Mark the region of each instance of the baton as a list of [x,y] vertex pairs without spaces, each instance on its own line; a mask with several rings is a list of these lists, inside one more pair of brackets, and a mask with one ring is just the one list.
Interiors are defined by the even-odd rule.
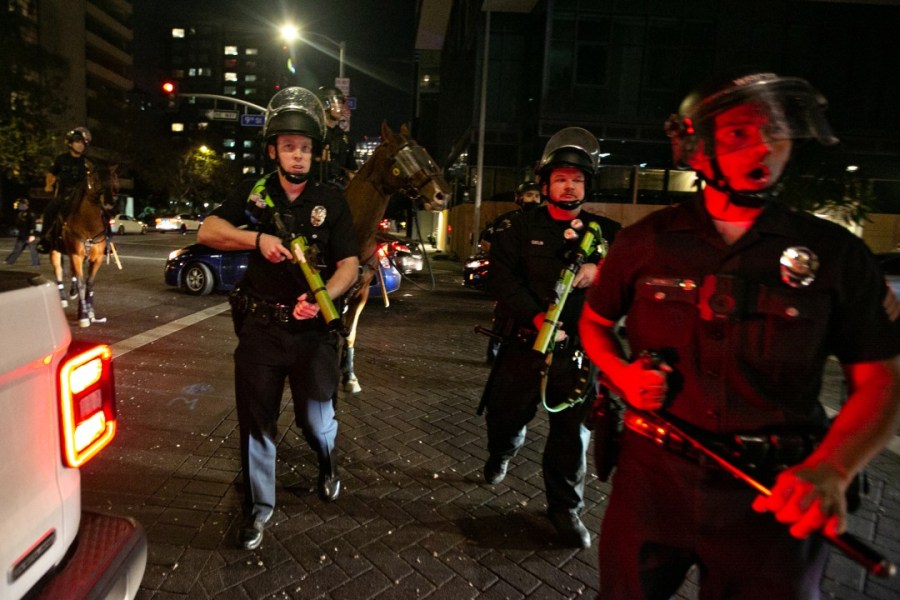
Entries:
[[[851,559],[865,568],[869,573],[882,578],[890,578],[896,574],[896,565],[877,551],[855,536],[847,532],[837,535],[830,534],[819,530],[819,535],[837,548]],[[629,407],[629,410],[642,417],[650,423],[654,423],[667,429],[685,441],[694,449],[711,459],[731,475],[743,481],[767,498],[772,495],[771,489],[726,459],[680,428],[656,413]]]
[[[113,256],[115,260],[117,266],[119,270],[122,270],[122,265],[119,258],[115,244],[110,241],[107,243],[109,244],[110,252]],[[107,258],[107,264],[108,262],[108,256]]]

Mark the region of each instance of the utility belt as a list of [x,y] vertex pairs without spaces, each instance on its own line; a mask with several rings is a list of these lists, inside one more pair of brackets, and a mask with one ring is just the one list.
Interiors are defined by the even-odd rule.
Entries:
[[[765,473],[776,473],[801,462],[810,455],[821,440],[819,435],[799,433],[770,433],[722,435],[701,434],[696,435],[687,431],[687,435],[694,437],[704,445],[740,468]],[[623,420],[626,428],[649,439],[674,454],[701,465],[716,466],[713,460],[700,452],[675,432],[667,430],[664,425],[649,421],[630,410],[625,410]]]
[[286,325],[291,322],[294,306],[267,301],[253,296],[238,287],[229,296],[229,302],[234,312],[241,317],[252,315],[265,321]]

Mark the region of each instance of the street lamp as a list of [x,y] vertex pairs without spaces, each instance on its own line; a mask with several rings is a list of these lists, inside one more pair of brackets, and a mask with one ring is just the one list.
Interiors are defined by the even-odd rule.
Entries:
[[344,78],[344,61],[346,45],[344,41],[337,41],[323,34],[312,32],[301,32],[299,28],[293,24],[289,23],[283,25],[280,29],[282,39],[289,44],[297,40],[303,41],[317,47],[315,43],[311,43],[313,39],[319,39],[338,48],[339,72],[339,78]]

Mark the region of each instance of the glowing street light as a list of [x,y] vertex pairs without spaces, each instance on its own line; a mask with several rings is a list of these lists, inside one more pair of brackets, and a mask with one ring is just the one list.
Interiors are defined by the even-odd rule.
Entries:
[[295,25],[291,23],[286,23],[280,27],[280,34],[282,39],[289,45],[298,40],[303,41],[308,43],[315,39],[319,39],[338,48],[339,74],[340,79],[344,77],[344,61],[346,46],[345,41],[337,41],[323,34],[312,32],[307,32],[301,33],[300,29]]

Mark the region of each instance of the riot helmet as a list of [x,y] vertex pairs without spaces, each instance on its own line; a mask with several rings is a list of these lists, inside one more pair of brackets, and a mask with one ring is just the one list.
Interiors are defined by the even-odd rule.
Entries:
[[[585,177],[585,196],[588,195],[593,177],[599,167],[600,159],[600,149],[596,136],[581,127],[569,127],[561,130],[552,136],[546,145],[538,167],[539,180],[543,189],[548,184],[551,173],[554,169],[564,167],[576,168],[582,171]],[[547,200],[566,210],[575,209],[583,203],[584,199],[574,202],[556,202],[548,197]]]
[[[540,186],[534,182],[523,182],[518,185],[515,192],[515,201],[522,209],[527,210],[535,208],[541,203],[540,192]],[[531,193],[535,194],[530,200],[526,202],[526,194]],[[535,197],[537,201],[533,201]]]
[[317,95],[322,104],[327,115],[334,119],[338,119],[342,111],[346,101],[343,92],[337,88],[332,86],[323,86],[317,89]]
[[86,127],[80,126],[74,128],[66,133],[65,138],[67,145],[70,145],[75,142],[83,142],[86,147],[90,145],[92,138],[90,131]]
[[[315,94],[304,88],[298,87],[290,87],[282,90],[274,95],[267,106],[263,131],[263,137],[267,146],[271,144],[277,147],[276,141],[277,135],[290,134],[306,136],[312,140],[314,155],[319,153],[325,132],[324,111],[321,103]],[[277,169],[292,183],[301,183],[308,178],[308,173],[300,176],[284,172],[276,154]]]
[[[712,186],[731,195],[738,205],[758,206],[778,193],[779,182],[774,182],[767,188],[758,192],[742,192],[733,189],[722,173],[717,157],[763,143],[790,140],[814,139],[824,145],[832,145],[838,142],[824,116],[827,100],[805,80],[795,77],[787,77],[768,72],[742,71],[735,74],[720,75],[699,86],[682,101],[677,114],[671,115],[665,124],[665,132],[672,141],[673,157],[676,167],[684,168],[708,161],[712,173],[708,174],[698,169],[698,176]],[[727,111],[746,105],[765,122],[760,136],[743,140],[730,140],[726,147],[720,142],[717,148],[715,135],[716,117]]]

